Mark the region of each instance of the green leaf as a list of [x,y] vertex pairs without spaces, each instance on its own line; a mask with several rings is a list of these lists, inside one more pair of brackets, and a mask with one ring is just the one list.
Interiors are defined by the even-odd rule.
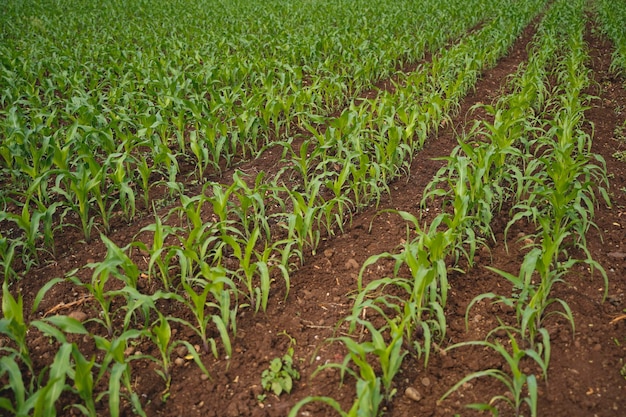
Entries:
[[283,390],[283,388],[280,382],[281,381],[273,381],[271,384],[271,388],[275,395],[280,396]]
[[109,410],[111,417],[119,417],[120,405],[120,400],[121,380],[125,371],[127,370],[128,364],[115,362],[112,368],[109,381]]
[[13,406],[8,398],[2,397],[0,397],[0,409],[6,410],[15,415],[17,413]]
[[[21,410],[26,398],[26,392],[22,374],[17,364],[11,356],[4,356],[0,358],[0,376],[6,372],[8,374],[9,384],[4,388],[10,388],[15,398],[17,409]],[[6,399],[10,408],[4,407],[2,408],[13,410],[10,401]]]
[[287,377],[283,379],[283,385],[282,383],[285,392],[290,393],[292,389],[293,383],[292,379],[289,377]]
[[69,316],[55,315],[42,320],[52,323],[64,332],[68,333],[79,334],[88,334],[88,331],[84,327],[81,322]]
[[276,374],[278,374],[280,371],[282,367],[282,362],[280,358],[275,358],[271,361],[270,366],[270,370]]
[[[40,303],[47,292],[51,288],[58,283],[65,281],[60,278],[55,278],[46,282],[38,292],[33,302],[33,306],[32,307],[31,312],[35,313]],[[68,275],[74,274],[75,270],[67,274]]]

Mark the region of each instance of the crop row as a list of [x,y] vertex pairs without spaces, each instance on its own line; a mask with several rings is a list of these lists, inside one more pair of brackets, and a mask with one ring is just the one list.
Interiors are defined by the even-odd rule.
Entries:
[[[623,3],[617,2],[601,1],[596,4],[597,19],[600,30],[613,42],[615,50],[612,56],[611,70],[617,74],[626,74],[626,35],[623,29],[623,23],[626,18],[626,7]],[[615,137],[623,141],[625,137],[626,127],[626,119],[623,124],[615,129]],[[621,161],[626,161],[626,150],[618,150],[612,156]],[[621,108],[615,110],[621,113]],[[626,82],[623,86],[626,87]]]
[[[541,378],[546,379],[550,358],[550,336],[544,324],[552,314],[565,317],[575,331],[574,319],[566,302],[551,295],[552,287],[565,279],[567,272],[579,262],[600,271],[606,282],[606,275],[600,265],[589,256],[584,236],[592,224],[597,190],[609,202],[604,187],[607,183],[604,161],[590,151],[592,137],[583,130],[585,106],[591,98],[582,91],[589,83],[585,45],[582,39],[585,28],[584,2],[556,1],[546,14],[535,36],[526,66],[521,67],[511,83],[511,91],[492,106],[482,106],[494,119],[478,123],[469,135],[459,138],[459,144],[427,189],[422,204],[434,197],[443,198],[443,211],[425,230],[419,226],[419,219],[410,213],[400,213],[417,235],[396,254],[380,254],[367,259],[360,272],[382,259],[389,258],[395,261],[394,276],[374,280],[364,286],[360,283],[352,314],[346,318],[354,335],[361,334],[361,339],[339,338],[350,352],[343,363],[329,365],[350,373],[357,379],[357,400],[350,412],[343,412],[331,398],[306,398],[291,412],[294,417],[301,406],[311,401],[324,401],[346,416],[367,410],[376,416],[380,403],[394,395],[393,379],[409,352],[402,342],[413,341],[410,349],[427,363],[432,347],[445,339],[446,329],[447,272],[450,267],[445,261],[465,257],[471,265],[477,245],[486,245],[492,236],[491,220],[507,200],[513,205],[506,230],[524,218],[537,230],[524,238],[530,242],[518,275],[490,268],[513,285],[515,292],[509,296],[492,293],[481,294],[469,304],[467,314],[476,303],[485,300],[503,304],[515,310],[516,322],[509,324],[501,317],[499,327],[490,331],[486,340],[465,342],[450,346],[446,350],[478,345],[492,350],[501,357],[509,369],[487,369],[467,375],[442,396],[442,401],[471,379],[488,376],[502,383],[507,393],[495,396],[485,403],[469,405],[473,409],[488,410],[497,416],[505,403],[518,415],[524,413],[524,403],[532,416],[537,416],[538,376],[521,371],[532,361],[538,367]],[[572,258],[569,248],[573,245],[584,253],[581,259]],[[508,335],[505,345],[493,336],[502,330]],[[348,366],[351,361],[359,371],[354,373]],[[370,340],[362,341],[363,334],[369,334]]]
[[621,2],[613,2],[604,0],[596,3],[596,10],[601,30],[611,39],[615,46],[615,50],[612,59],[612,68],[616,71],[626,71],[626,34],[623,29],[623,23],[626,18],[626,6]]

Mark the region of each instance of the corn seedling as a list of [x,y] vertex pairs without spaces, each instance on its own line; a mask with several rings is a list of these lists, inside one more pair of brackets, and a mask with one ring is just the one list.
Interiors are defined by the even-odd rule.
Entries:
[[133,329],[126,331],[110,340],[100,336],[94,335],[96,347],[101,350],[104,356],[100,364],[96,381],[100,381],[108,372],[108,390],[97,395],[96,400],[99,401],[106,396],[108,396],[109,413],[114,417],[119,417],[120,411],[121,397],[124,396],[130,401],[135,412],[141,416],[146,417],[137,394],[133,389],[131,377],[131,361],[138,358],[127,357],[125,352],[127,351],[128,345],[131,341],[139,338],[146,337],[146,330],[141,331]]
[[[113,278],[120,281],[126,287],[136,289],[140,273],[138,268],[127,256],[124,251],[103,235],[100,236],[108,250],[104,261],[85,265],[93,271],[91,281],[86,283],[76,276],[77,270],[70,271],[67,276],[67,280],[77,286],[86,289],[99,306],[98,317],[90,319],[101,324],[111,337],[114,332],[113,320],[116,311],[112,311],[114,299],[119,296],[126,298],[130,295],[128,291],[113,289],[108,289],[108,282]],[[41,300],[52,286],[62,281],[59,277],[49,281],[38,293],[36,299]],[[38,305],[37,301],[34,308]]]
[[11,241],[0,234],[0,266],[2,273],[3,282],[10,282],[14,279],[18,279],[18,273],[14,270],[13,265],[15,258],[16,253],[16,249],[22,246],[24,242],[16,241]]
[[208,375],[208,373],[201,361],[194,347],[189,342],[181,340],[173,341],[171,327],[167,318],[159,312],[159,318],[151,327],[147,334],[157,347],[160,354],[160,358],[149,358],[159,364],[161,369],[155,371],[164,380],[166,387],[162,394],[163,401],[169,396],[169,390],[171,382],[171,375],[170,371],[171,363],[171,356],[174,348],[180,344],[184,345],[198,366]]
[[[226,275],[224,270],[209,267],[205,262],[202,266],[200,275],[195,278],[181,280],[184,291],[184,297],[180,297],[179,301],[186,305],[196,320],[196,324],[174,317],[170,318],[170,320],[179,322],[193,330],[201,339],[204,353],[212,352],[214,356],[218,357],[217,346],[214,339],[207,336],[211,322],[217,328],[227,356],[232,356],[231,340],[228,328],[230,327],[233,333],[236,334],[236,324],[237,304],[231,307],[231,296],[237,293],[235,285]],[[211,314],[214,309],[220,314]]]
[[[152,244],[149,248],[142,240],[134,240],[131,245],[146,253],[150,256],[148,266],[148,277],[149,279],[158,274],[165,290],[169,290],[172,284],[172,276],[171,271],[173,267],[170,263],[174,254],[171,246],[166,246],[166,240],[170,235],[174,235],[180,232],[178,228],[164,224],[163,223],[160,216],[155,215],[155,223],[149,225],[141,229],[140,233],[149,232],[153,233],[152,238]],[[158,271],[155,271],[155,265]]]
[[307,246],[314,254],[319,244],[320,238],[320,231],[314,227],[318,214],[324,209],[316,204],[316,196],[322,183],[317,181],[313,186],[312,194],[307,194],[301,193],[295,190],[286,189],[294,210],[290,213],[286,213],[286,225],[284,226],[287,230],[288,238],[297,242],[298,251],[302,253]]
[[374,417],[379,415],[380,411],[380,407],[383,400],[383,396],[380,392],[380,379],[375,377],[372,369],[367,367],[367,361],[363,365],[365,369],[361,369],[361,378],[357,377],[356,388],[356,393],[357,397],[349,411],[343,411],[340,404],[332,398],[328,397],[311,396],[299,401],[290,411],[288,417],[296,417],[300,409],[307,404],[314,402],[320,402],[330,406],[333,409],[342,417],[357,417],[361,416]]
[[477,378],[486,377],[491,377],[503,384],[510,396],[505,394],[492,397],[488,403],[470,404],[469,408],[490,412],[497,416],[499,412],[495,404],[502,402],[508,405],[513,411],[515,416],[523,416],[523,405],[526,404],[532,417],[537,417],[538,385],[535,374],[526,375],[521,368],[523,359],[527,358],[532,360],[540,369],[545,379],[547,372],[547,365],[536,351],[529,349],[521,350],[513,334],[507,331],[511,349],[511,353],[498,342],[492,343],[488,341],[473,341],[460,343],[450,346],[445,350],[450,350],[468,346],[477,346],[490,349],[501,356],[509,368],[509,374],[503,370],[495,368],[475,372],[464,377],[445,393],[439,401],[443,401],[467,382]]
[[[489,267],[488,268],[510,281],[514,287],[514,293],[511,297],[501,296],[491,293],[482,294],[472,300],[466,312],[466,326],[469,312],[474,304],[484,299],[491,299],[514,309],[516,313],[520,336],[530,343],[531,348],[543,354],[549,343],[549,336],[545,334],[544,321],[550,316],[555,314],[563,316],[570,324],[574,333],[575,325],[570,307],[564,300],[550,297],[550,292],[553,285],[561,280],[560,276],[566,271],[550,271],[548,276],[542,275],[539,284],[534,283],[536,267],[541,260],[541,251],[536,248],[527,254],[521,267],[519,276],[514,276],[506,272]],[[548,307],[556,303],[561,307],[562,311],[552,309],[548,311]],[[548,357],[544,362],[548,363]]]
[[57,202],[46,207],[40,202],[36,204],[36,208],[31,207],[30,199],[27,199],[23,205],[20,215],[4,211],[0,213],[0,221],[8,221],[13,223],[23,232],[24,238],[20,240],[21,253],[23,261],[28,267],[30,263],[39,264],[39,253],[41,246],[40,241],[43,241],[43,248],[54,253],[54,237],[53,216],[61,204]]
[[266,196],[270,195],[275,198],[278,198],[273,192],[273,186],[263,182],[265,174],[261,172],[255,177],[254,188],[250,188],[241,176],[238,170],[233,175],[234,188],[232,194],[236,197],[238,204],[230,207],[237,217],[242,226],[244,232],[249,239],[255,228],[258,228],[262,233],[262,237],[268,241],[271,237],[265,203]]
[[32,363],[26,341],[26,337],[29,325],[24,321],[23,299],[20,293],[16,300],[10,292],[8,282],[5,278],[3,285],[2,312],[2,319],[0,319],[0,332],[9,338],[17,347],[11,348],[3,348],[1,350],[9,353],[10,360],[14,361],[18,360],[24,363],[32,373]]
[[[404,318],[400,317],[388,318],[377,306],[369,305],[385,318],[386,325],[378,329],[369,321],[363,320],[357,317],[348,318],[352,325],[360,325],[371,337],[371,341],[363,342],[358,342],[348,337],[343,337],[336,339],[345,345],[348,350],[349,354],[342,364],[342,371],[348,364],[348,356],[360,369],[367,361],[367,355],[373,355],[378,360],[382,374],[380,378],[384,392],[383,394],[386,401],[390,401],[397,391],[393,386],[393,380],[399,370],[404,358],[408,352],[403,350],[403,344],[407,322],[413,317]],[[361,376],[370,375],[369,370],[361,371]],[[384,336],[388,331],[390,340],[386,342]]]
[[[91,172],[84,163],[77,165],[76,171],[67,171],[59,173],[56,179],[56,184],[53,190],[58,194],[64,197],[72,211],[74,211],[79,217],[86,242],[91,242],[91,232],[94,225],[94,218],[90,216],[90,209],[93,198],[93,194],[98,192],[100,186],[103,178],[100,171],[96,177],[92,177]],[[63,187],[62,183],[66,184]]]
[[[56,416],[56,401],[69,387],[66,382],[68,378],[73,380],[76,391],[85,404],[77,406],[86,410],[88,415],[96,416],[90,384],[90,376],[82,373],[87,361],[79,351],[76,344],[67,342],[65,334],[88,334],[85,329],[77,320],[63,316],[57,316],[26,323],[23,316],[23,303],[20,295],[17,300],[11,295],[6,280],[3,285],[2,318],[0,322],[0,333],[8,337],[15,347],[5,346],[0,350],[5,353],[0,360],[0,376],[6,376],[8,382],[1,389],[12,393],[13,401],[4,396],[0,401],[0,408],[17,416],[37,415],[46,416]],[[40,331],[44,335],[56,341],[60,345],[49,368],[38,374],[34,369],[26,342],[26,333],[31,330],[31,327]],[[26,366],[27,371],[23,371],[22,366]],[[73,358],[75,366],[70,362]]]
[[109,155],[106,164],[111,166],[114,172],[109,177],[112,181],[115,188],[118,191],[120,207],[125,218],[128,220],[132,219],[135,215],[136,210],[135,193],[130,184],[133,179],[128,177],[127,166],[133,158],[126,154],[121,154],[116,153]]

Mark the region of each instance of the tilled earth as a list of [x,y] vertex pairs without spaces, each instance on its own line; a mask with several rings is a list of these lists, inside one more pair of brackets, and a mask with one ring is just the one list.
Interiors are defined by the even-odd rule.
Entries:
[[[406,223],[397,215],[378,213],[384,209],[399,209],[431,219],[439,208],[434,202],[427,212],[420,209],[421,192],[443,163],[432,158],[450,155],[458,134],[486,115],[470,109],[475,103],[491,103],[506,90],[507,79],[527,57],[527,45],[535,31],[531,24],[507,56],[496,67],[484,73],[473,92],[463,102],[459,115],[432,137],[413,161],[410,175],[391,184],[391,194],[378,205],[356,215],[342,233],[325,239],[315,254],[310,254],[301,268],[293,273],[287,299],[283,282],[277,280],[266,312],[240,311],[232,358],[203,356],[212,378],[206,378],[192,361],[177,361],[168,400],[160,400],[165,386],[148,361],[134,361],[133,384],[143,399],[148,416],[286,416],[297,401],[313,394],[333,397],[348,411],[355,396],[354,380],[347,375],[342,383],[340,373],[331,367],[314,374],[319,365],[342,361],[346,352],[340,343],[331,343],[327,339],[345,334],[340,321],[350,314],[351,299],[361,265],[371,255],[396,251],[407,235]],[[603,301],[604,283],[599,273],[592,274],[586,267],[577,267],[552,291],[571,306],[576,325],[575,331],[557,314],[546,321],[553,342],[548,381],[540,382],[539,416],[626,416],[626,381],[621,373],[626,355],[626,320],[622,320],[626,304],[626,165],[611,155],[626,148],[626,140],[615,131],[626,120],[626,93],[623,79],[608,71],[613,46],[590,27],[586,37],[592,59],[589,64],[594,78],[590,93],[596,97],[585,116],[594,129],[593,151],[605,157],[609,176],[612,208],[600,203],[594,215],[598,228],[590,230],[586,240],[592,255],[607,271],[609,279],[608,298]],[[505,209],[494,223],[496,242],[477,254],[474,265],[463,273],[451,271],[447,316],[448,327],[445,340],[433,353],[426,368],[419,358],[408,354],[395,381],[398,394],[385,406],[387,416],[451,416],[456,413],[471,414],[463,405],[485,401],[507,390],[500,383],[486,378],[472,380],[443,402],[437,401],[453,385],[471,372],[495,367],[508,370],[498,355],[481,348],[464,348],[444,352],[445,347],[462,341],[481,340],[498,325],[497,317],[506,320],[512,313],[483,301],[471,309],[467,329],[464,322],[467,305],[480,293],[511,294],[511,287],[485,265],[516,273],[524,255],[519,237],[530,231],[520,226],[509,233],[508,251],[504,244],[504,229],[509,218]],[[32,271],[18,284],[28,306],[41,286],[51,278],[64,276],[67,271],[104,258],[105,251],[102,243],[78,243],[79,236],[70,232],[57,239],[58,261]],[[260,376],[273,358],[282,357],[294,339],[294,363],[301,376],[291,393],[277,397],[269,393],[262,403],[256,398],[263,393]],[[94,314],[89,302],[82,302],[79,290],[60,284],[48,293],[39,312],[67,303],[57,311],[64,314]],[[40,366],[50,362],[55,352],[48,340],[31,334],[29,344]],[[120,246],[127,244],[151,218],[128,225],[120,223],[109,237]],[[261,158],[237,167],[251,173],[274,169],[279,155],[267,153]],[[316,403],[303,409],[302,416],[335,415],[328,407]],[[392,271],[383,261],[367,271],[366,276],[379,278]],[[193,333],[174,326],[177,337],[198,343]],[[86,355],[97,352],[88,337],[81,341]],[[174,311],[174,307],[162,302],[163,311],[183,318],[187,313]],[[149,344],[133,347],[145,353],[159,355]],[[502,415],[512,415],[510,409],[502,409]],[[411,386],[413,399],[404,394]],[[104,399],[102,413],[108,414]],[[379,88],[391,88],[384,81]]]

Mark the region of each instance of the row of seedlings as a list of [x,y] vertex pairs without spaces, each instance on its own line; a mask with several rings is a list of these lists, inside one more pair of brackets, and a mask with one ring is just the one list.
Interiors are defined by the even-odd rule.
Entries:
[[[582,37],[585,29],[584,2],[555,2],[538,30],[528,64],[515,78],[516,88],[490,109],[495,122],[482,122],[476,139],[462,142],[457,153],[477,170],[471,178],[485,178],[488,185],[482,184],[474,189],[486,188],[487,193],[478,193],[480,208],[475,219],[491,218],[492,211],[501,209],[504,199],[514,202],[507,230],[518,221],[526,220],[537,228],[536,232],[524,238],[533,243],[529,245],[517,275],[489,267],[512,284],[515,292],[510,296],[488,293],[477,296],[468,307],[466,322],[471,308],[483,299],[503,304],[515,310],[515,323],[506,325],[503,319],[500,326],[490,332],[485,340],[459,343],[448,348],[453,349],[469,346],[483,346],[500,355],[510,370],[493,369],[481,370],[465,377],[444,394],[443,399],[472,379],[486,376],[495,378],[504,385],[507,393],[493,397],[487,403],[471,404],[472,408],[498,413],[503,405],[509,406],[516,415],[523,415],[525,403],[533,417],[537,415],[538,377],[531,371],[527,375],[529,361],[534,363],[543,379],[547,380],[551,349],[546,320],[555,315],[565,318],[574,331],[574,321],[570,308],[564,300],[554,297],[551,292],[554,285],[564,280],[566,274],[576,265],[581,263],[600,271],[606,282],[606,275],[600,265],[592,259],[586,248],[584,236],[593,222],[594,207],[597,203],[597,191],[609,203],[604,186],[608,185],[602,157],[591,153],[591,136],[583,130],[585,105],[591,98],[582,91],[589,84],[588,69],[585,65],[588,58]],[[582,251],[584,257],[575,260],[570,252],[572,245]],[[504,345],[495,335],[504,330],[508,336]],[[491,231],[488,224],[480,224],[479,230]],[[555,84],[550,89],[551,79]]]
[[[626,18],[626,6],[620,2],[600,1],[595,4],[596,19],[601,31],[614,43],[614,51],[612,56],[611,71],[616,74],[622,75],[626,74],[626,34],[623,28],[623,23]],[[621,142],[619,150],[612,155],[622,162],[626,161],[626,152],[623,148],[626,137],[626,119],[622,124],[616,127],[614,133],[617,140]],[[615,111],[623,115],[623,109],[618,107]],[[622,86],[626,89],[626,81]]]
[[[342,375],[349,372],[356,380],[356,398],[351,409],[345,412],[333,398],[307,397],[292,409],[290,415],[295,416],[305,404],[315,401],[321,401],[331,406],[342,415],[379,415],[383,402],[391,400],[396,392],[393,382],[408,352],[404,346],[406,341],[415,339],[415,334],[423,334],[423,343],[417,342],[412,347],[427,364],[433,345],[445,338],[446,323],[443,310],[447,297],[447,268],[445,261],[449,254],[458,253],[473,258],[474,246],[467,250],[465,244],[474,235],[467,223],[471,220],[465,183],[459,180],[453,213],[445,213],[437,217],[429,228],[422,230],[416,217],[409,213],[399,213],[409,222],[417,237],[404,245],[398,254],[385,253],[369,258],[362,267],[358,283],[358,293],[350,316],[346,318],[352,337],[343,337],[336,339],[347,347],[348,353],[343,363],[326,365],[341,369]],[[453,48],[434,58],[432,66],[427,70],[427,81],[420,85],[425,91],[413,90],[411,85],[396,92],[398,96],[426,106],[439,102],[445,111],[437,118],[433,118],[431,128],[419,133],[425,135],[435,130],[444,117],[450,117],[462,96],[474,83],[483,69],[494,65],[507,50],[522,30],[542,8],[545,2],[521,5],[500,15],[476,34],[469,36]],[[368,283],[363,282],[363,272],[381,259],[394,259],[394,276],[374,280]],[[425,123],[418,118],[415,128],[418,132]],[[357,334],[370,336],[371,340],[356,339]],[[405,268],[410,276],[406,278],[398,273]],[[427,110],[417,113],[429,118]],[[407,101],[404,109],[414,109]],[[378,328],[374,322],[383,322]]]

